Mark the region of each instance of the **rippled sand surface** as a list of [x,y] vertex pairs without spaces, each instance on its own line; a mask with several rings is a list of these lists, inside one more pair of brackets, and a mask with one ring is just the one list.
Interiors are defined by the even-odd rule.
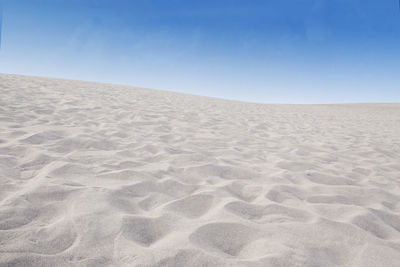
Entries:
[[7,75],[0,75],[0,266],[291,266],[400,266],[400,104],[300,105],[270,105],[246,103],[130,87],[74,81]]

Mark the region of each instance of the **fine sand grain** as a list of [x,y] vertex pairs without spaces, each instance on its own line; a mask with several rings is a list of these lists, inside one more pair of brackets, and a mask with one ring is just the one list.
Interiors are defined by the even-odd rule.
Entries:
[[277,105],[255,104],[115,85],[0,74],[0,266],[294,266],[328,266],[400,267],[400,104],[298,105]]

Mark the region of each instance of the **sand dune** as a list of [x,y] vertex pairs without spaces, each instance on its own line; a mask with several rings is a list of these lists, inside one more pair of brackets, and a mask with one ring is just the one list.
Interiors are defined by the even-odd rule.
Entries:
[[400,104],[298,105],[270,105],[246,103],[122,86],[0,74],[0,266],[325,266],[400,266]]

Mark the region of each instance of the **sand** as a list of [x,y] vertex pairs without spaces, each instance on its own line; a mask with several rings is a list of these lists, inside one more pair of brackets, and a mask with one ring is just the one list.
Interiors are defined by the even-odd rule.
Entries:
[[400,104],[296,105],[274,105],[247,103],[123,86],[12,75],[0,75],[0,266],[331,266],[400,266]]

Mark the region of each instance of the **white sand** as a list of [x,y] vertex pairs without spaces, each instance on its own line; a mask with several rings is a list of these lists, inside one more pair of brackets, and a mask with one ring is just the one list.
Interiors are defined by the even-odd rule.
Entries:
[[268,105],[245,103],[121,86],[0,74],[0,266],[331,266],[400,266],[400,104],[308,105]]

